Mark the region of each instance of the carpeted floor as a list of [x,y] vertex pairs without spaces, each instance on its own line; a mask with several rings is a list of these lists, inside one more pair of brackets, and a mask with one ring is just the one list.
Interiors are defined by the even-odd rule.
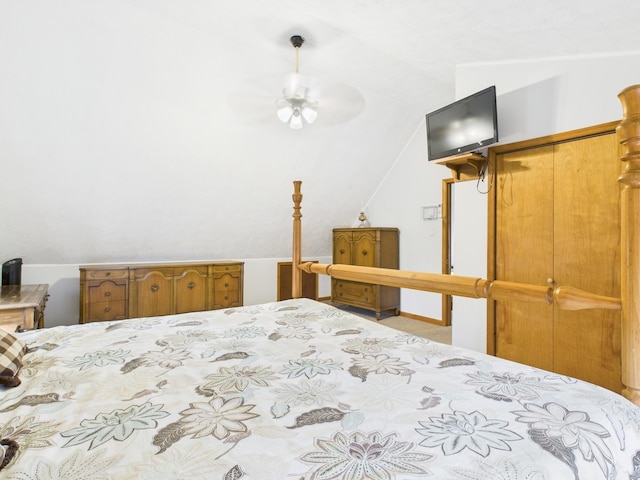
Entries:
[[403,331],[418,336],[424,337],[434,341],[447,344],[451,344],[451,327],[444,327],[423,321],[401,316],[384,316],[379,322],[375,317],[375,313],[365,310],[352,307],[340,306],[339,308],[350,312],[374,322],[380,323],[395,329]]

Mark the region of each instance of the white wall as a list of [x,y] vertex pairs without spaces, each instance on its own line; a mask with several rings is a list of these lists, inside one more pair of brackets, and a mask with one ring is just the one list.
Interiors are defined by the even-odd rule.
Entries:
[[460,98],[490,85],[497,85],[500,144],[505,144],[621,119],[621,109],[617,94],[626,87],[640,82],[640,52],[621,54],[541,59],[536,61],[467,64],[458,66],[456,70],[456,96]]
[[[456,98],[461,98],[493,84],[497,89],[500,144],[505,144],[621,119],[621,108],[616,95],[626,87],[640,82],[640,52],[612,55],[461,65],[456,68]],[[441,204],[440,180],[451,175],[444,166],[429,164],[426,159],[424,125],[420,125],[369,203],[369,213],[376,224],[398,225],[401,229],[401,269],[440,272],[440,225],[425,223],[418,214],[420,205]],[[454,267],[457,275],[486,277],[486,251],[467,250],[464,241],[468,239],[487,239],[486,223],[479,225],[476,217],[464,219],[464,213],[470,208],[487,211],[486,195],[476,195],[467,191],[468,195],[456,202],[455,242],[460,245]],[[485,302],[469,299],[454,300],[453,324],[453,343],[485,352],[486,322]],[[434,318],[441,318],[439,296],[402,291],[402,310]],[[453,100],[443,99],[443,106]],[[478,247],[473,241],[469,246]],[[468,186],[459,185],[466,191]]]

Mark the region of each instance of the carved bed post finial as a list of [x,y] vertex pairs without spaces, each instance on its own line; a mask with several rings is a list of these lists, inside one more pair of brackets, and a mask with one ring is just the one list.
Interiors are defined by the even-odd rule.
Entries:
[[301,216],[301,203],[303,197],[301,193],[301,181],[296,180],[292,183],[294,184],[294,192],[292,196],[294,205],[293,222],[293,237],[292,260],[292,295],[293,299],[302,297],[302,273],[298,266],[301,262]]
[[622,104],[623,117],[616,130],[622,147],[621,160],[624,164],[624,169],[618,180],[622,184],[621,197],[621,258],[622,340],[621,360],[622,364],[622,382],[625,387],[622,394],[636,404],[640,406],[640,85],[634,85],[623,90],[618,96]]

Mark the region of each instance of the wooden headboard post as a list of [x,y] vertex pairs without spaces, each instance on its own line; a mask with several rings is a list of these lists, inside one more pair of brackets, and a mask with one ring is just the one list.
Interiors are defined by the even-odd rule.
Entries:
[[640,406],[640,85],[634,85],[623,90],[618,96],[622,104],[623,114],[622,120],[616,130],[622,147],[621,160],[624,164],[624,169],[618,180],[622,184],[621,197],[621,261],[622,339],[621,350],[622,370],[623,396]]
[[303,196],[301,192],[301,185],[302,181],[298,180],[293,181],[294,187],[294,192],[292,196],[294,205],[293,222],[293,235],[292,258],[292,298],[300,298],[302,295],[302,271],[297,267],[300,265],[302,256],[301,251],[301,204]]

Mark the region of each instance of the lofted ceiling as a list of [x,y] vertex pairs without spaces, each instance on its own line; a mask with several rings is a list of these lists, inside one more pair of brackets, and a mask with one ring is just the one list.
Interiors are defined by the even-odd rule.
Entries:
[[[421,124],[425,114],[455,99],[455,65],[636,51],[640,3],[620,0],[539,0],[535,2],[506,2],[502,0],[189,0],[0,0],[0,155],[7,178],[30,179],[28,192],[19,182],[3,186],[3,196],[14,199],[11,209],[3,207],[1,241],[5,255],[22,255],[28,263],[56,263],[183,258],[248,258],[287,257],[290,247],[291,179],[303,179],[306,215],[314,221],[304,227],[308,255],[328,254],[328,233],[333,225],[350,225]],[[275,117],[275,101],[283,87],[284,76],[294,69],[295,55],[288,38],[295,33],[306,38],[299,57],[301,72],[314,78],[329,96],[318,108],[318,122],[299,131],[290,130]]]

